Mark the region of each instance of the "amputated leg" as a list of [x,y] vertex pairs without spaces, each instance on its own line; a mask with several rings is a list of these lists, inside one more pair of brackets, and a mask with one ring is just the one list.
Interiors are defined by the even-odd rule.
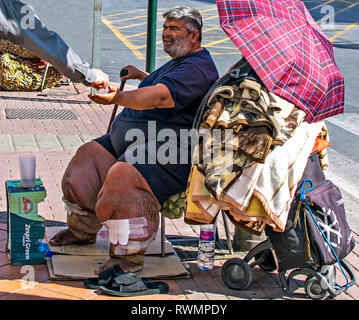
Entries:
[[101,229],[102,225],[95,213],[95,209],[98,195],[106,176],[107,172],[116,160],[108,151],[95,141],[90,141],[79,148],[66,169],[62,181],[62,189],[64,197],[65,206],[68,212],[67,221],[68,228],[57,233],[48,243],[54,246],[74,244],[94,243],[96,240],[96,234]]
[[79,209],[75,210],[73,209],[77,207],[77,204],[71,203],[64,199],[64,200],[68,215],[67,218],[67,224],[68,228],[60,231],[49,241],[49,244],[54,246],[74,244],[88,244],[95,243],[96,241],[97,232],[102,228],[102,224],[99,220],[94,212],[81,209],[81,214]]
[[109,228],[110,240],[110,247],[109,254],[111,259],[97,271],[97,273],[117,263],[125,272],[132,271],[136,271],[141,270],[144,262],[144,254],[151,243],[155,238],[159,224],[159,217],[160,205],[146,181],[138,171],[130,164],[123,162],[116,162],[109,171],[98,197],[96,208],[96,216]]

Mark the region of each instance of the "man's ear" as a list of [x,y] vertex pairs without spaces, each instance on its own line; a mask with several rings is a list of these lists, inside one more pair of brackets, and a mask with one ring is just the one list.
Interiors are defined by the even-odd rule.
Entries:
[[195,30],[190,34],[190,38],[192,43],[196,43],[198,41],[199,37],[199,30]]

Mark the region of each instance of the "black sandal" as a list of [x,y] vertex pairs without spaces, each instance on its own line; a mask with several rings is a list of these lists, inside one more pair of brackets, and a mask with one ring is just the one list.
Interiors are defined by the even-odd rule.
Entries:
[[85,287],[92,289],[97,289],[98,294],[105,293],[109,295],[128,297],[126,296],[134,296],[156,294],[166,294],[169,290],[168,284],[161,281],[153,281],[149,278],[142,278],[136,274],[131,272],[126,273],[125,274],[118,264],[111,267],[101,272],[97,278],[93,278],[85,279],[84,282]]

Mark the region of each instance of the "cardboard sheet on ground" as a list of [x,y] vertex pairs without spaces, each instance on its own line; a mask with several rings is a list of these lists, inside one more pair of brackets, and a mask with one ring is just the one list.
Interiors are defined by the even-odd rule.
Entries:
[[[55,253],[52,257],[47,260],[47,264],[51,280],[76,280],[96,277],[93,270],[96,270],[109,259],[108,252],[109,242],[107,233],[101,230],[98,234],[97,240],[95,244],[87,245],[72,245],[56,247],[50,246],[51,250]],[[174,250],[170,242],[166,238],[165,247],[166,257],[160,257],[161,250],[160,229],[159,229],[156,237],[149,248],[146,254],[143,270],[139,274],[143,277],[149,277],[159,279],[189,278],[190,274],[178,257],[174,254]],[[64,227],[46,227],[46,238],[49,239]]]
[[[108,232],[106,228],[102,228],[97,235],[96,243],[92,244],[82,245],[51,246],[50,247],[51,252],[62,254],[94,256],[101,256],[103,255],[108,256],[109,248],[109,243]],[[155,240],[151,244],[146,253],[146,255],[156,255],[161,254],[161,229],[159,228]],[[52,238],[56,233],[67,227],[46,227],[46,239],[48,240]],[[165,254],[175,253],[170,242],[166,238],[165,245]]]
[[[48,266],[50,278],[54,280],[78,280],[96,277],[93,270],[96,270],[110,258],[107,256],[84,256],[62,255],[55,254],[48,262]],[[190,274],[176,255],[171,254],[164,257],[156,256],[147,256],[146,255],[143,270],[138,273],[142,277],[147,277],[159,279],[189,278]]]

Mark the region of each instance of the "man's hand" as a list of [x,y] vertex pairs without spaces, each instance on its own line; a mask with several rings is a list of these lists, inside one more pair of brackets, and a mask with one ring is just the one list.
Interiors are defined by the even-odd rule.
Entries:
[[119,80],[124,81],[132,79],[143,81],[149,74],[148,73],[141,70],[132,65],[129,65],[124,67],[121,69],[121,73],[123,70],[127,70],[128,74],[119,78],[121,79]]
[[108,87],[109,83],[109,76],[99,69],[91,69],[96,75],[96,80],[91,83],[91,87],[95,88],[96,90],[105,89]]
[[93,101],[96,103],[106,105],[116,104],[116,100],[117,100],[119,95],[119,91],[117,87],[109,85],[108,88],[108,93],[106,94],[89,94],[88,97]]

